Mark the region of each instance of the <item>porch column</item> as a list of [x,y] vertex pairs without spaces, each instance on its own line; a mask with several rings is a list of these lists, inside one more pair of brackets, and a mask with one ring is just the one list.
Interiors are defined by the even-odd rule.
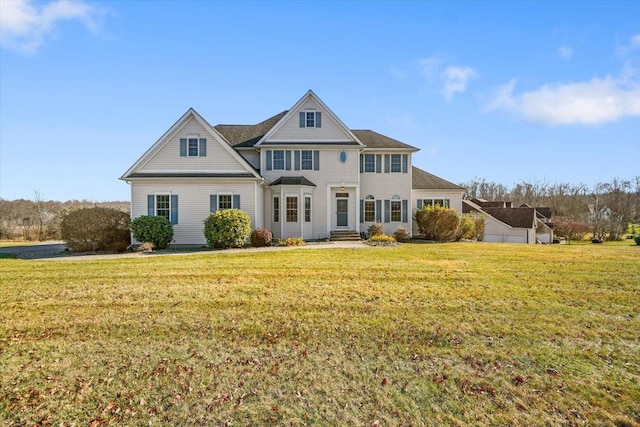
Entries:
[[360,232],[360,185],[356,183],[355,188],[355,206],[356,218],[355,216],[356,230],[358,232]]

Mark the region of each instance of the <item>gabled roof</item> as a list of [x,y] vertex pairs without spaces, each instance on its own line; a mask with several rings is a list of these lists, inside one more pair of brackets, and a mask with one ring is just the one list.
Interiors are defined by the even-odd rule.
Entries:
[[535,208],[485,208],[484,211],[502,222],[515,228],[531,228],[535,227],[536,212]]
[[412,189],[444,190],[450,190],[463,192],[464,188],[443,179],[418,168],[412,165]]
[[327,106],[311,89],[285,114],[254,146],[260,146],[274,134],[297,112],[310,97],[314,102],[320,106],[324,113],[330,117],[342,130],[343,132],[359,145],[363,145],[351,131]]
[[247,148],[252,147],[272,128],[283,118],[288,111],[286,110],[254,125],[241,125],[221,124],[214,126],[214,129],[218,131],[226,140],[229,144],[235,148]]
[[245,168],[247,174],[250,174],[256,178],[261,178],[257,171],[235,150],[231,147],[222,135],[215,130],[203,117],[192,108],[189,108],[181,118],[166,132],[119,178],[123,181],[133,177],[134,174],[139,175],[135,177],[149,177],[148,175],[135,172],[140,168],[144,166],[155,154],[159,152],[172,137],[192,118],[198,122],[220,145],[226,151]]
[[462,203],[462,213],[465,214],[470,213],[474,213],[476,212],[481,213],[483,212],[481,207],[472,201],[470,200],[464,200],[463,198]]
[[410,145],[401,142],[394,139],[370,130],[352,130],[352,133],[365,145],[367,149],[401,149],[405,150],[418,151],[419,149]]
[[316,185],[309,180],[303,176],[282,176],[277,179],[270,184],[270,186],[285,185],[310,186],[316,187]]

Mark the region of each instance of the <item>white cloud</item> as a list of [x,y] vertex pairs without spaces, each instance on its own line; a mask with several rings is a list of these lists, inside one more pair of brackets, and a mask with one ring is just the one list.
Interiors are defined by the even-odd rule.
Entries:
[[432,56],[427,58],[421,59],[418,62],[420,69],[421,74],[427,81],[432,82],[435,80],[439,72],[442,61],[436,54]]
[[561,83],[545,85],[537,89],[517,94],[513,93],[517,81],[513,80],[498,88],[492,100],[485,107],[485,112],[498,111],[504,111],[513,113],[533,122],[539,122],[551,125],[558,125],[581,124],[592,125],[616,121],[626,116],[640,116],[640,84],[626,79],[616,79],[608,77],[603,79],[594,78],[589,81],[574,83]]
[[631,38],[631,46],[636,47],[640,47],[640,34],[637,34]]
[[563,45],[558,48],[557,53],[560,58],[567,60],[571,59],[573,55],[573,49],[569,46]]
[[43,5],[35,4],[30,0],[1,0],[0,5],[0,46],[27,54],[34,54],[38,49],[55,30],[58,23],[65,20],[74,20],[82,22],[86,28],[92,31],[96,31],[98,27],[98,20],[104,12],[80,0],[55,0]]
[[470,80],[477,77],[477,73],[472,67],[462,67],[448,66],[442,73],[442,77],[444,81],[443,93],[445,100],[450,101],[455,93],[461,93],[466,91],[467,85]]

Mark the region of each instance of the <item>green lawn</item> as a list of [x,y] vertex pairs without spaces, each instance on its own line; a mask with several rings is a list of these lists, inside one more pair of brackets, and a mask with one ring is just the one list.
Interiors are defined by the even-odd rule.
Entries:
[[271,425],[494,425],[498,426],[573,425],[635,426],[640,424],[640,245],[520,245],[460,244],[406,244],[394,248],[316,249],[231,254],[226,252],[90,261],[0,261],[0,425],[6,425]]

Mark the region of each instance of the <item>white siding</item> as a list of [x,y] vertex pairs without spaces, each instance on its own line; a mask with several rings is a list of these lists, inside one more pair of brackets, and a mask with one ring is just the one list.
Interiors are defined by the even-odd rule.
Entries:
[[243,150],[239,151],[239,153],[248,163],[256,169],[260,169],[260,153],[256,150]]
[[168,180],[141,181],[132,182],[132,219],[147,214],[147,195],[152,194],[171,194],[178,195],[178,224],[174,224],[174,244],[207,244],[203,231],[203,222],[210,213],[210,194],[229,193],[240,195],[240,208],[250,216],[253,229],[259,221],[256,217],[256,195],[257,187],[254,180],[218,180],[214,182],[210,180],[192,180],[188,182],[172,182]]
[[[450,208],[454,209],[460,214],[462,214],[462,191],[458,192],[454,192],[442,190],[414,189],[412,190],[411,215],[414,215],[418,208],[418,200],[431,199],[450,199]],[[416,222],[412,220],[413,235],[419,235],[417,224]]]
[[[220,144],[217,139],[203,128],[198,121],[191,117],[181,129],[176,133],[144,164],[135,172],[170,171],[214,171],[218,172],[229,171],[237,171],[246,172],[246,168],[224,148]],[[180,138],[185,138],[189,135],[198,135],[198,138],[207,138],[207,153],[206,157],[180,157]]]
[[533,230],[518,228],[513,228],[503,223],[488,215],[484,215],[485,223],[485,230],[483,238],[483,241],[488,242],[500,242],[523,243],[534,243],[528,235]]
[[[326,140],[347,141],[355,140],[339,125],[331,118],[329,113],[321,109],[312,99],[308,99],[298,110],[294,111],[289,118],[267,141],[307,141],[311,140],[316,141]],[[299,128],[299,111],[320,111],[322,114],[321,128]]]

